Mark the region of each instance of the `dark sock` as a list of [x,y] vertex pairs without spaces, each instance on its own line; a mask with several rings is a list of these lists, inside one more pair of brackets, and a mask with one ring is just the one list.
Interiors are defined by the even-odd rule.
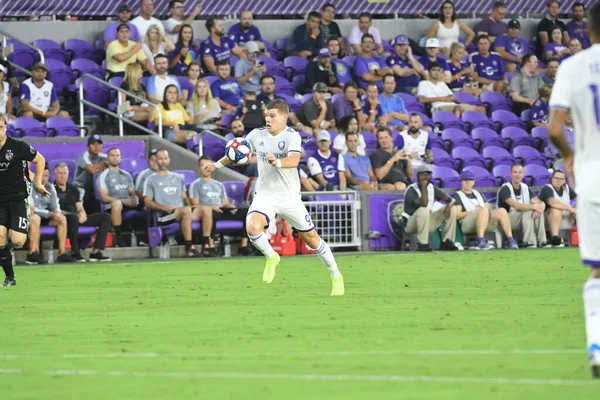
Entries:
[[118,241],[119,239],[119,242],[122,238],[122,232],[120,224],[119,226],[114,226],[115,234]]
[[204,237],[204,235],[201,239],[201,243],[203,247],[205,247],[209,245],[210,241],[210,237]]
[[190,240],[188,241],[184,241],[186,251],[189,251],[192,246],[192,241]]
[[0,248],[0,264],[4,271],[7,278],[14,279],[14,273],[12,261],[12,256],[8,244]]

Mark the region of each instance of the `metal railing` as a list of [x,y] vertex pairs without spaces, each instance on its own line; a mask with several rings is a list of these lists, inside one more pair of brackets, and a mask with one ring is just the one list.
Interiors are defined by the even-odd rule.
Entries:
[[229,141],[226,139],[221,135],[217,133],[210,130],[204,130],[198,134],[198,155],[200,158],[203,154],[203,141],[204,135],[208,134],[225,142],[226,143]]
[[[103,113],[119,120],[119,136],[123,136],[123,124],[124,122],[141,130],[151,135],[156,134],[157,133],[140,124],[130,120],[122,115],[113,112],[106,108],[97,105],[85,99],[84,98],[84,90],[83,83],[85,79],[90,79],[117,92],[117,104],[119,108],[123,103],[121,96],[122,93],[154,108],[157,113],[158,125],[158,134],[162,139],[163,137],[162,115],[158,106],[146,99],[123,89],[89,74],[84,74],[79,79],[78,91],[79,95],[80,113],[80,127],[84,128],[84,104]],[[83,130],[81,135],[83,138]]]
[[[44,54],[42,50],[22,41],[16,37],[12,35],[1,29],[0,30],[0,35],[2,35],[2,47],[4,50],[7,46],[7,37],[14,41],[27,47],[37,52],[40,58],[40,62],[45,63],[45,58]],[[30,76],[31,76],[31,72],[25,68],[8,60],[8,56],[5,54],[3,54],[3,58],[9,62],[11,66],[21,71]]]

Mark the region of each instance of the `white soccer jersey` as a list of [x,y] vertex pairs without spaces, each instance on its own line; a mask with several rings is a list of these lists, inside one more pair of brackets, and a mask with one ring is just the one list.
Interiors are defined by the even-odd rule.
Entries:
[[300,184],[298,176],[298,172],[296,168],[277,168],[269,164],[266,159],[267,155],[270,153],[274,154],[278,159],[283,159],[287,157],[289,152],[297,152],[302,154],[301,139],[299,133],[290,127],[286,127],[282,132],[276,135],[271,135],[266,128],[258,128],[251,131],[246,137],[250,144],[257,158],[258,168],[258,179],[255,192],[259,195],[273,196],[287,198],[292,197],[299,198]]
[[591,47],[563,61],[559,68],[552,92],[550,103],[551,108],[560,108],[570,110],[574,121],[575,141],[575,175],[578,195],[591,199],[600,199],[600,180],[596,172],[600,169],[600,107],[600,44],[595,44]]

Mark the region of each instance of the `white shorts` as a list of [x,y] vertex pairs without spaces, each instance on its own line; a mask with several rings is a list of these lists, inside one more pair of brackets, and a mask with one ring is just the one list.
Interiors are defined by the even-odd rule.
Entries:
[[290,198],[286,200],[279,200],[256,194],[254,198],[247,214],[255,213],[259,213],[265,216],[267,220],[267,224],[266,229],[271,222],[274,221],[277,215],[281,217],[299,232],[308,232],[315,229],[310,216],[300,197],[296,198]]
[[600,201],[587,201],[578,195],[577,204],[577,222],[580,253],[581,257],[584,264],[594,268],[600,268]]

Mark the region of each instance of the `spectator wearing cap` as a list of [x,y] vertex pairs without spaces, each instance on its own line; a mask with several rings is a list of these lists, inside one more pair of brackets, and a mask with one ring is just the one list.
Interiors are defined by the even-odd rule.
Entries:
[[393,137],[390,129],[386,127],[379,127],[376,134],[378,141],[378,149],[372,153],[370,157],[373,169],[376,177],[382,190],[404,190],[412,178],[413,174],[413,169],[406,153],[403,149],[394,149]]
[[501,1],[496,1],[492,7],[492,11],[489,17],[482,20],[475,26],[475,30],[476,36],[487,35],[490,39],[491,43],[494,43],[497,38],[507,33],[507,24],[503,20],[507,13],[507,4]]
[[331,61],[331,51],[327,48],[323,48],[318,51],[318,58],[309,62],[306,68],[306,73],[305,86],[307,91],[315,85],[318,81],[324,83],[327,87],[328,92],[332,94],[341,93],[342,91],[336,75],[335,67]]
[[511,19],[508,24],[508,30],[506,34],[496,38],[495,45],[495,50],[504,62],[504,68],[506,72],[515,73],[521,66],[523,56],[529,52],[529,44],[527,40],[519,36],[521,27],[520,22],[515,19]]
[[394,146],[398,149],[404,150],[414,169],[416,169],[425,163],[429,164],[433,164],[433,154],[431,148],[431,142],[429,139],[429,133],[423,129],[423,122],[421,116],[416,113],[412,113],[409,118],[408,123],[408,129],[400,133],[394,141]]
[[316,55],[319,49],[323,47],[324,42],[323,37],[319,29],[321,14],[314,11],[309,13],[305,24],[300,25],[295,28],[288,42],[288,49],[289,54],[296,55],[308,59],[310,59]]
[[546,6],[546,16],[541,20],[536,29],[538,41],[537,42],[537,50],[536,54],[541,57],[545,45],[550,42],[552,37],[552,32],[555,27],[559,27],[564,34],[562,40],[565,45],[568,45],[570,38],[565,24],[557,18],[560,12],[560,4],[559,0],[548,0]]
[[[423,165],[418,169],[417,176],[417,182],[410,185],[406,188],[404,199],[404,204],[402,216],[405,221],[405,229],[407,233],[417,234],[418,246],[418,251],[432,251],[429,242],[429,237],[430,233],[436,231],[443,223],[444,225],[440,250],[448,250],[452,251],[457,250],[454,241],[456,234],[456,215],[455,200],[451,198],[440,189],[431,183],[432,175],[432,170],[430,165]],[[446,203],[445,206],[435,201],[442,201]]]
[[145,169],[138,174],[135,181],[135,188],[136,194],[140,200],[143,205],[143,190],[145,182],[148,177],[153,174],[158,170],[158,166],[156,160],[157,149],[152,149],[149,154],[147,162],[149,167]]
[[469,62],[474,65],[474,69],[477,74],[476,80],[484,89],[502,93],[507,85],[503,64],[502,60],[498,54],[490,51],[491,43],[488,36],[478,36],[476,44],[478,51],[469,55]]
[[19,116],[32,117],[42,121],[53,116],[61,116],[69,118],[69,114],[65,110],[60,110],[60,106],[57,93],[52,82],[46,80],[48,71],[44,63],[36,63],[31,70],[31,77],[22,82],[19,93],[21,110]]
[[[373,170],[370,158],[359,151],[360,142],[359,133],[353,130],[348,130],[345,134],[345,144],[347,151],[339,156],[344,158],[340,170],[345,175],[345,180],[340,182],[340,189],[343,190],[347,188],[342,184],[345,183],[349,187],[356,190],[378,190],[378,182]],[[339,134],[336,139],[340,136]]]
[[325,130],[320,130],[316,136],[318,150],[308,158],[307,163],[311,178],[318,182],[319,186],[318,190],[333,190],[341,187],[346,188],[346,177],[344,171],[344,161],[343,156],[331,151],[331,136],[329,132]]
[[383,82],[383,90],[381,94],[379,94],[378,99],[380,105],[383,113],[386,117],[387,121],[387,126],[400,131],[405,130],[409,119],[409,113],[402,98],[395,94],[396,85],[396,81],[393,75],[389,74],[384,77]]
[[377,28],[372,26],[372,16],[369,12],[364,12],[359,15],[358,21],[358,25],[352,28],[351,32],[348,38],[348,40],[355,54],[363,54],[365,50],[364,49],[363,42],[364,36],[368,34],[371,38],[373,42],[369,53],[374,53],[377,55],[384,55],[385,51],[383,47],[381,36]]
[[424,79],[429,79],[429,65],[434,62],[442,69],[443,73],[442,78],[443,82],[449,84],[451,81],[451,74],[449,66],[445,57],[439,55],[440,53],[440,49],[439,40],[435,38],[431,38],[426,40],[426,57],[421,58],[420,62],[423,66],[423,70],[422,75]]
[[513,237],[510,219],[506,209],[502,208],[498,208],[492,211],[490,205],[479,191],[474,189],[475,183],[475,175],[470,171],[463,171],[461,174],[461,190],[457,191],[453,197],[456,202],[456,216],[461,225],[462,232],[465,234],[476,233],[477,239],[476,248],[480,250],[488,250],[493,248],[484,237],[485,232],[493,232],[500,227],[503,231],[507,239],[508,248],[513,249],[519,249]]
[[239,17],[239,23],[232,25],[226,35],[236,44],[241,47],[250,41],[255,41],[258,45],[262,54],[267,57],[271,57],[270,53],[266,49],[259,28],[253,25],[253,16],[252,12],[248,10],[243,10]]
[[124,76],[128,64],[137,62],[141,64],[143,68],[151,73],[154,73],[154,68],[152,64],[148,59],[142,48],[141,44],[130,40],[130,32],[128,24],[120,24],[117,28],[117,39],[109,44],[106,50],[106,67],[109,78],[116,76]]
[[407,93],[414,93],[420,80],[420,76],[425,72],[423,66],[414,56],[407,36],[402,34],[397,36],[393,41],[394,54],[388,57],[386,61],[387,66],[391,68],[396,80],[396,91]]
[[384,64],[380,62],[378,58],[373,55],[374,38],[371,34],[367,33],[363,35],[361,42],[361,51],[355,60],[352,68],[355,76],[358,78],[357,82],[361,88],[366,89],[367,83],[376,83],[379,89],[381,86],[381,81],[385,75],[393,73],[391,69]]
[[124,24],[128,24],[130,31],[130,40],[137,42],[141,41],[143,37],[141,37],[136,26],[136,25],[131,22],[131,9],[129,5],[125,4],[121,4],[117,9],[116,21],[111,23],[104,31],[104,48],[106,49],[111,42],[117,40],[117,29],[119,25]]
[[542,188],[539,195],[540,200],[546,204],[545,213],[546,223],[551,237],[550,244],[555,247],[564,247],[564,244],[559,235],[560,230],[571,230],[576,222],[576,210],[575,205],[577,201],[577,193],[566,183],[566,176],[563,170],[558,169],[553,172],[551,181]]
[[533,125],[537,127],[547,127],[549,118],[549,108],[548,104],[552,93],[552,85],[548,84],[545,84],[540,87],[539,91],[540,97],[533,103],[531,107],[530,120]]
[[196,5],[189,16],[184,19],[185,15],[184,6],[183,2],[178,0],[173,0],[169,2],[170,18],[163,22],[165,36],[173,43],[177,42],[179,33],[184,25],[191,25],[192,23],[199,14],[201,10],[200,5]]
[[578,39],[583,49],[589,48],[591,45],[591,43],[588,31],[588,23],[584,20],[585,16],[585,6],[580,2],[575,2],[572,7],[572,20],[566,24],[566,28],[568,33],[571,40]]
[[153,18],[154,8],[154,0],[140,0],[140,15],[132,20],[131,23],[135,25],[139,34],[139,38],[144,38],[148,29],[151,25],[158,25],[164,35],[164,29],[161,21],[154,17]]
[[2,79],[7,80],[11,87],[13,95],[18,95],[20,86],[19,82],[14,75],[14,70],[9,61],[3,58],[3,50],[0,42],[0,65],[4,67],[5,71],[4,78]]
[[442,4],[440,10],[439,20],[433,24],[427,36],[429,38],[437,38],[440,42],[440,52],[443,54],[448,54],[451,44],[459,41],[460,34],[461,30],[467,37],[465,44],[467,46],[472,42],[475,36],[472,30],[462,21],[456,18],[455,8],[453,2],[449,0],[445,0]]
[[13,112],[12,92],[10,83],[4,79],[8,70],[4,66],[0,64],[0,114],[4,115],[8,119],[7,123],[15,119]]
[[336,130],[336,124],[332,106],[330,102],[324,98],[327,92],[327,87],[325,83],[319,82],[313,86],[313,96],[302,105],[297,117],[300,123],[306,127],[308,131],[307,133],[315,134],[322,130]]
[[510,85],[511,96],[514,103],[513,106],[513,111],[516,115],[520,115],[522,111],[530,108],[533,103],[539,96],[539,89],[544,83],[541,77],[536,71],[538,65],[538,61],[536,56],[532,54],[525,54],[522,59],[521,68],[518,72],[514,74],[511,80]]
[[241,59],[235,64],[234,71],[234,75],[241,87],[244,93],[250,91],[257,93],[261,93],[261,78],[266,71],[264,63],[260,64],[257,59],[260,52],[260,49],[258,43],[254,41],[247,41],[244,46],[244,50],[246,57]]
[[82,198],[85,207],[88,212],[96,212],[96,201],[93,181],[95,176],[105,170],[108,166],[108,159],[106,154],[102,152],[103,146],[103,141],[100,135],[95,134],[88,137],[87,150],[80,154],[76,162],[75,183],[78,187],[84,191]]

